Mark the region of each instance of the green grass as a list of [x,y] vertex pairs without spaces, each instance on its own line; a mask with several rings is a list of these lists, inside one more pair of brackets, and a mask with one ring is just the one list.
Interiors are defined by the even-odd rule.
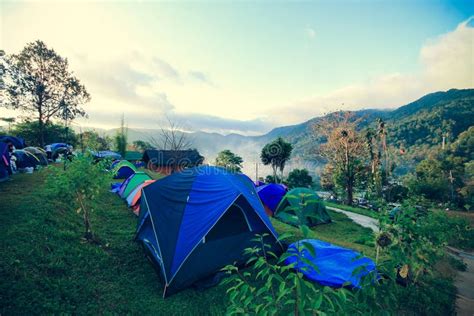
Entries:
[[116,314],[137,313],[166,315],[179,314],[223,314],[226,300],[225,288],[218,286],[202,292],[191,289],[183,291],[164,300],[161,296],[163,288],[154,270],[146,258],[140,246],[133,241],[136,218],[116,196],[104,190],[98,198],[92,220],[93,229],[101,244],[100,246],[84,243],[81,239],[83,231],[81,217],[72,210],[68,202],[48,201],[43,198],[42,188],[43,176],[38,174],[30,175],[16,175],[14,181],[0,184],[0,195],[2,199],[0,206],[0,225],[2,233],[0,275],[0,299],[1,303],[0,314],[98,314],[109,313]]
[[347,211],[363,215],[374,218],[379,218],[379,213],[375,211],[368,209],[358,207],[354,206],[349,206],[347,205],[334,203],[325,201],[325,205],[328,206],[341,209]]
[[[179,315],[223,314],[227,300],[225,292],[227,287],[220,285],[201,292],[191,288],[165,299],[161,297],[163,288],[156,273],[139,245],[133,240],[136,223],[136,218],[119,198],[104,188],[96,200],[91,221],[93,231],[101,245],[86,243],[82,240],[83,229],[82,218],[75,211],[71,202],[45,198],[46,187],[44,183],[46,170],[40,173],[15,175],[14,180],[10,182],[0,183],[0,224],[2,240],[0,246],[2,257],[0,261],[0,314],[136,314]],[[329,212],[335,222],[313,228],[312,237],[355,249],[373,257],[373,248],[365,243],[371,235],[371,231],[355,224],[342,214]],[[290,231],[299,233],[294,227],[273,221],[278,232]]]

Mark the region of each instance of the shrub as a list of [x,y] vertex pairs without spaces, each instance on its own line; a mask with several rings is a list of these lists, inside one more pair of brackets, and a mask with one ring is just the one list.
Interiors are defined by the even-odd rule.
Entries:
[[53,199],[60,199],[73,202],[77,213],[82,214],[84,225],[84,238],[88,241],[95,241],[90,220],[90,212],[93,212],[92,203],[101,189],[105,188],[110,176],[105,171],[103,163],[94,164],[92,158],[88,156],[79,156],[71,161],[64,170],[55,166],[48,168],[51,170],[46,180],[48,189],[46,194]]
[[[469,236],[471,231],[457,220],[451,220],[444,214],[423,211],[416,203],[407,202],[394,220],[387,215],[381,217],[381,230],[372,242],[368,240],[359,240],[365,244],[374,243],[380,253],[380,261],[377,266],[378,280],[368,277],[363,280],[361,289],[334,289],[310,282],[304,278],[302,272],[293,270],[294,266],[284,265],[285,259],[295,254],[286,253],[279,257],[268,251],[269,247],[261,242],[260,247],[246,249],[245,254],[251,257],[247,262],[249,268],[242,270],[232,265],[224,268],[230,276],[225,282],[232,286],[227,290],[230,301],[227,312],[231,314],[256,314],[269,315],[293,313],[297,315],[351,314],[378,315],[383,314],[452,314],[454,310],[455,290],[452,280],[436,271],[435,264],[445,256],[445,247],[455,236]],[[310,244],[301,243],[300,248],[315,253]],[[309,228],[303,225],[300,229],[305,237],[308,237]],[[317,271],[313,263],[304,262]],[[287,239],[289,234],[283,234],[280,239]]]

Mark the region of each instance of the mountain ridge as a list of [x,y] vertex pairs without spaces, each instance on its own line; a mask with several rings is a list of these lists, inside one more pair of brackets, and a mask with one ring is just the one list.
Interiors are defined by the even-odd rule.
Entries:
[[[377,118],[381,118],[386,121],[389,132],[389,141],[395,146],[419,146],[423,145],[432,146],[440,141],[443,133],[449,132],[451,138],[455,138],[458,134],[469,127],[474,121],[474,89],[451,89],[447,91],[440,91],[428,94],[412,102],[392,110],[382,109],[366,109],[354,111],[355,115],[362,118],[360,129],[375,123]],[[186,132],[194,147],[200,151],[206,158],[208,162],[212,162],[220,150],[228,149],[243,157],[244,161],[244,171],[255,170],[255,163],[259,162],[260,149],[267,143],[278,137],[282,137],[293,144],[294,148],[293,157],[288,169],[295,167],[305,167],[312,170],[318,167],[318,163],[313,161],[313,148],[319,144],[314,134],[313,125],[327,116],[321,116],[312,118],[304,122],[297,124],[277,127],[264,134],[255,136],[247,136],[235,133],[225,135],[215,132],[198,131],[194,132]],[[153,134],[156,139],[161,131],[157,129],[137,129],[129,128],[129,142],[140,140],[148,141]],[[105,135],[112,136],[116,134],[116,129],[102,130]],[[440,125],[439,129],[434,125]]]

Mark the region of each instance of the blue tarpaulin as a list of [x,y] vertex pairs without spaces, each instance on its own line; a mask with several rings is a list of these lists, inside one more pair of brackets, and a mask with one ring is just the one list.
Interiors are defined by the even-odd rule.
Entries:
[[116,160],[121,159],[121,155],[118,153],[111,151],[99,151],[97,152],[93,152],[93,156],[97,159],[105,158],[110,159]]
[[[288,265],[295,263],[295,269],[303,273],[309,279],[317,282],[323,285],[334,287],[340,287],[348,285],[359,288],[361,287],[361,279],[370,273],[376,275],[376,265],[370,258],[364,257],[359,253],[353,250],[334,245],[330,243],[318,240],[311,239],[307,239],[294,243],[289,246],[287,252],[295,255],[287,258],[284,262]],[[304,243],[309,243],[314,247],[315,253],[314,258],[309,251],[303,247]],[[306,259],[313,263],[317,269],[301,260],[301,257]]]

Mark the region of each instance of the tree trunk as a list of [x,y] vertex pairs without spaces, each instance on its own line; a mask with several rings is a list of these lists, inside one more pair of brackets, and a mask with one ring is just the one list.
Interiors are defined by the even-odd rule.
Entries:
[[38,141],[40,145],[41,148],[44,148],[45,143],[44,138],[44,121],[42,108],[42,104],[41,97],[39,102],[38,100],[38,126],[39,130]]
[[347,185],[347,191],[346,189],[347,195],[347,205],[352,206],[353,202],[353,184],[349,182]]
[[273,173],[274,183],[278,183],[277,174],[277,169],[276,171],[277,167],[276,166],[272,164]]
[[85,229],[84,238],[88,241],[89,241],[93,240],[93,236],[90,223],[89,210],[85,207],[84,202],[84,197],[78,192],[76,192],[77,196],[77,199],[80,205],[80,209],[82,210],[83,214],[83,218]]

